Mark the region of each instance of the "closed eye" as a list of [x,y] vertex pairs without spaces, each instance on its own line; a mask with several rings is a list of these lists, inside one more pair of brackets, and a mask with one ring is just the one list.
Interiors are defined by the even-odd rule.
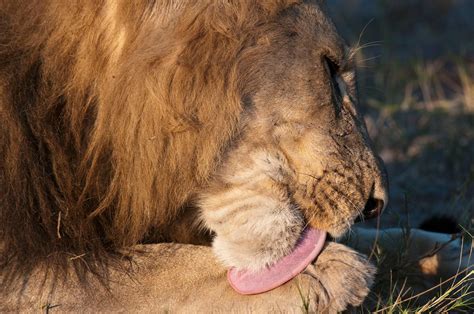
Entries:
[[328,69],[329,75],[330,73],[331,78],[335,78],[338,74],[340,70],[340,69],[339,65],[330,58],[326,56],[324,58],[324,62],[325,62]]
[[[336,105],[340,105],[342,101],[342,93],[338,78],[340,74],[340,69],[339,65],[330,58],[326,56],[325,56],[323,60],[327,69],[327,71],[330,77],[331,86],[334,93],[335,98],[336,102]],[[340,108],[336,108],[336,111],[339,111]]]

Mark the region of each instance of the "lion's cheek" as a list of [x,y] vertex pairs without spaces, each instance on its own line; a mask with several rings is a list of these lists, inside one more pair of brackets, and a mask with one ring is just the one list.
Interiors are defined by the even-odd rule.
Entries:
[[297,137],[281,138],[279,144],[279,149],[283,152],[293,168],[299,176],[306,174],[310,174],[311,176],[318,177],[322,175],[327,165],[330,161],[327,154],[327,148],[329,146],[325,137],[320,135],[315,132],[306,132]]

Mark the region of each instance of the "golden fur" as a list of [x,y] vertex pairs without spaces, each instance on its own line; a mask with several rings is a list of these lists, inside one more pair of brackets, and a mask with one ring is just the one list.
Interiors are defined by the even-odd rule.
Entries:
[[144,1],[118,4],[113,1],[76,1],[71,3],[59,1],[5,1],[1,3],[0,71],[1,121],[1,209],[3,255],[9,260],[42,259],[54,252],[65,252],[68,256],[89,255],[104,249],[111,250],[138,243],[154,230],[159,234],[153,236],[169,240],[173,234],[160,234],[184,209],[197,188],[207,182],[219,161],[219,157],[235,136],[237,122],[242,109],[240,98],[243,78],[237,75],[239,63],[252,62],[251,55],[245,59],[237,55],[245,44],[250,45],[260,31],[258,25],[268,20],[287,5],[284,1],[253,3],[237,3],[189,2],[184,5],[171,1],[160,6]]
[[[89,272],[107,275],[113,255],[122,256],[123,250],[138,243],[175,242],[209,244],[211,232],[199,226],[198,200],[215,199],[236,183],[229,179],[243,174],[253,157],[263,153],[263,160],[275,158],[280,161],[264,174],[266,183],[256,187],[283,197],[282,202],[303,215],[306,222],[335,236],[341,236],[361,213],[366,203],[380,211],[387,202],[386,183],[382,165],[371,149],[363,120],[357,108],[354,72],[350,53],[317,1],[268,0],[260,1],[91,1],[22,1],[0,0],[0,219],[2,287],[15,283],[19,277],[25,279],[40,266],[49,264],[54,274],[72,267],[82,278]],[[360,302],[367,292],[373,269],[358,256],[353,262],[361,267],[354,284],[362,293],[358,297],[337,299],[337,309]],[[201,202],[204,224],[220,235],[204,214],[214,211]],[[236,230],[237,225],[228,219],[225,230]],[[288,251],[280,249],[271,259],[277,258]]]

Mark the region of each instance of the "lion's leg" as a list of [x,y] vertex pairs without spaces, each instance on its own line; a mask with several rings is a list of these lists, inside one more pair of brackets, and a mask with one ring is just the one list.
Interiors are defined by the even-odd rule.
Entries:
[[267,295],[251,297],[240,296],[231,289],[226,280],[226,270],[218,263],[209,247],[177,244],[158,244],[138,246],[146,253],[135,253],[132,263],[123,262],[127,270],[112,270],[110,274],[110,287],[109,291],[92,278],[85,289],[79,285],[74,276],[70,276],[64,283],[58,284],[52,289],[50,279],[43,283],[41,270],[30,278],[26,286],[22,287],[21,283],[6,295],[0,296],[0,311],[30,311],[48,307],[60,311],[100,312],[104,311],[143,312],[209,312],[215,310],[227,310],[231,309],[249,312],[253,310],[288,308],[298,309],[299,303],[297,290],[291,284]]
[[170,244],[158,244],[139,247],[147,253],[135,255],[128,273],[121,271],[112,271],[110,275],[110,287],[109,291],[95,281],[91,281],[89,286],[84,290],[71,276],[65,283],[58,284],[51,292],[51,281],[43,282],[40,274],[33,276],[25,287],[18,286],[7,295],[3,295],[0,301],[2,311],[29,311],[49,308],[60,311],[111,312],[121,311],[126,312],[201,312],[226,311],[233,310],[239,312],[264,311],[281,309],[298,311],[302,303],[295,285],[289,284],[268,294],[247,297],[238,295],[227,285],[225,270],[216,260],[210,248],[201,246]]
[[226,270],[217,260],[209,247],[177,244],[167,244],[145,245],[137,247],[146,253],[135,253],[132,263],[124,262],[129,267],[128,272],[113,269],[110,273],[110,290],[106,289],[93,279],[86,288],[80,286],[73,275],[69,276],[65,282],[56,284],[52,289],[50,279],[43,282],[41,271],[32,276],[24,286],[20,283],[10,291],[0,296],[0,311],[26,311],[39,310],[48,308],[61,311],[104,312],[110,311],[137,312],[230,312],[258,312],[279,311],[300,313],[302,309],[319,310],[325,309],[340,310],[350,304],[358,304],[365,296],[372,269],[358,254],[340,244],[330,243],[319,257],[315,264],[308,267],[307,271],[281,287],[260,295],[242,296],[232,290],[226,279]]

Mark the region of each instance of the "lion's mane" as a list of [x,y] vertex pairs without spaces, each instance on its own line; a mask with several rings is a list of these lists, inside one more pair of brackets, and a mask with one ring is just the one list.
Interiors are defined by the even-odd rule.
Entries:
[[42,261],[52,261],[51,265],[67,265],[70,260],[78,267],[93,267],[95,261],[106,260],[109,253],[152,237],[165,241],[173,239],[173,222],[192,205],[193,195],[205,185],[238,132],[236,128],[246,94],[260,74],[252,65],[261,52],[250,47],[272,26],[271,21],[294,1],[91,1],[17,1],[1,0],[0,5],[0,240],[1,270],[7,279],[29,270]]

